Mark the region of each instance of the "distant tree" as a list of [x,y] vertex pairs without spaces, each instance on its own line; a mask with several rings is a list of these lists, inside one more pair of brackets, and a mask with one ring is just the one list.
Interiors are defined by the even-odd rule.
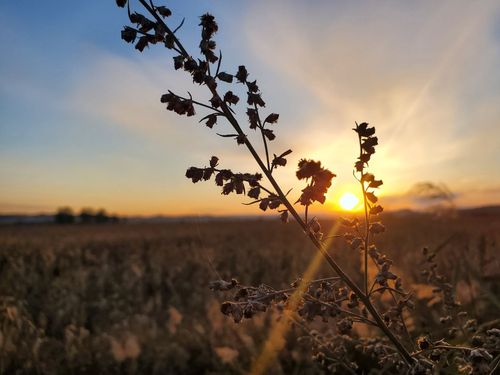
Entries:
[[107,213],[107,211],[103,208],[96,210],[92,208],[86,207],[81,209],[79,216],[79,221],[85,224],[92,223],[96,223],[101,224],[110,222],[115,223],[119,222],[119,218],[116,214],[111,215]]
[[75,222],[75,217],[73,213],[73,210],[69,207],[62,207],[57,210],[57,211],[54,217],[54,222],[58,224],[70,224]]
[[95,210],[91,208],[86,207],[88,208],[82,208],[82,209],[79,216],[80,218],[80,222],[83,223],[91,223],[95,221],[95,215],[96,217]]
[[95,222],[98,223],[104,223],[109,222],[110,219],[105,209],[102,208],[98,210],[95,216]]
[[120,222],[120,217],[119,219],[118,215],[114,214],[113,215],[109,217],[109,221],[112,223],[116,223]]
[[93,208],[85,207],[80,211],[80,222],[85,224],[92,223],[95,221],[95,211]]

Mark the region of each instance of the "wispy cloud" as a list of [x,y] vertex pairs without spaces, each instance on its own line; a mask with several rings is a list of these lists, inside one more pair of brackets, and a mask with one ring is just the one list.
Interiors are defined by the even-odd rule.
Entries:
[[[170,90],[188,98],[188,91],[200,101],[207,101],[207,90],[192,84],[190,76],[182,72],[176,72],[171,69],[171,58],[167,52],[158,56],[143,56],[137,59],[125,58],[97,50],[95,62],[81,72],[66,100],[67,107],[80,114],[110,125],[122,127],[136,135],[146,137],[169,148],[171,155],[177,159],[185,158],[202,163],[212,155],[209,153],[223,145],[228,146],[228,140],[216,137],[215,131],[226,132],[228,125],[221,121],[214,130],[210,130],[202,124],[197,124],[197,120],[203,116],[203,109],[198,109],[199,115],[191,118],[181,117],[165,110],[165,105],[160,103],[160,95]],[[225,147],[226,153],[233,161],[241,161],[237,147]]]
[[500,174],[494,171],[494,180],[477,172],[477,166],[468,165],[458,169],[457,164],[471,160],[476,164],[486,163],[491,156],[499,158],[498,146],[490,141],[500,136],[500,120],[500,76],[497,68],[500,63],[498,41],[494,35],[494,26],[499,17],[500,5],[496,1],[473,2],[458,1],[401,3],[386,1],[366,4],[362,7],[352,3],[334,2],[305,3],[278,1],[257,3],[248,15],[247,35],[255,54],[279,74],[276,81],[292,81],[302,89],[302,108],[312,107],[307,127],[296,126],[305,145],[333,165],[351,165],[353,156],[348,130],[355,120],[372,122],[377,128],[381,144],[375,160],[376,168],[388,183],[390,193],[406,189],[414,182],[427,179],[445,181],[453,188],[462,189],[466,183],[465,175],[482,185],[500,181]]

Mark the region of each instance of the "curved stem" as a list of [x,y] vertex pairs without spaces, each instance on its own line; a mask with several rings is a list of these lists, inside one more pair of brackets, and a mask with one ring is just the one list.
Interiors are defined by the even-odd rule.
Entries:
[[[394,345],[405,362],[409,365],[414,362],[413,358],[399,340],[387,326],[377,310],[371,302],[367,292],[366,295],[340,266],[329,254],[323,245],[296,211],[294,207],[286,197],[281,188],[271,173],[270,169],[266,166],[253,146],[245,135],[231,110],[226,103],[222,100],[221,109],[227,119],[239,135],[243,137],[245,145],[277,193],[281,201],[301,228],[307,235],[315,247],[321,254],[329,265],[342,279],[349,288],[354,292],[370,313],[378,326]],[[163,26],[169,35],[171,36],[185,58],[189,58],[189,55],[182,44],[152,7],[144,0],[138,0],[144,7],[156,20],[159,24]],[[215,87],[208,87],[212,94],[220,97]]]

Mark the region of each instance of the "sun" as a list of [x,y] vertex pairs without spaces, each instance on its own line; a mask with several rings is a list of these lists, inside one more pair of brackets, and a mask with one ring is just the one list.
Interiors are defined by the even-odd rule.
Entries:
[[359,199],[353,194],[349,192],[345,192],[340,198],[339,201],[340,206],[345,210],[350,211],[354,209],[358,204],[359,203]]

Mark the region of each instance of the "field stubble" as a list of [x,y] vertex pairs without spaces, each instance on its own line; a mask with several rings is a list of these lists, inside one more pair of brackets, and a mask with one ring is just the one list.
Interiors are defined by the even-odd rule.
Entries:
[[[211,280],[236,278],[246,285],[268,284],[276,288],[287,288],[283,280],[293,281],[304,272],[314,253],[308,240],[295,226],[267,220],[241,221],[98,225],[68,225],[6,226],[0,228],[0,372],[75,373],[160,373],[164,374],[243,373],[249,368],[261,349],[271,323],[279,316],[274,310],[263,313],[254,319],[235,324],[218,310],[224,296],[211,293],[207,286]],[[439,266],[457,287],[457,296],[467,311],[481,323],[490,322],[500,317],[500,261],[498,255],[498,243],[500,235],[500,217],[463,217],[451,219],[438,219],[425,215],[387,215],[383,218],[389,231],[377,241],[393,260],[404,280],[415,291],[418,320],[409,320],[413,336],[440,331],[439,318],[427,306],[437,302],[420,275],[422,262],[421,250],[424,245],[432,249],[440,247]],[[283,349],[270,373],[300,374],[321,372],[311,360],[308,346],[298,340],[304,334],[299,327],[292,327],[287,334]],[[357,282],[361,282],[360,255],[337,238],[328,251],[351,273],[360,275]],[[318,271],[317,278],[332,275],[325,266]]]

